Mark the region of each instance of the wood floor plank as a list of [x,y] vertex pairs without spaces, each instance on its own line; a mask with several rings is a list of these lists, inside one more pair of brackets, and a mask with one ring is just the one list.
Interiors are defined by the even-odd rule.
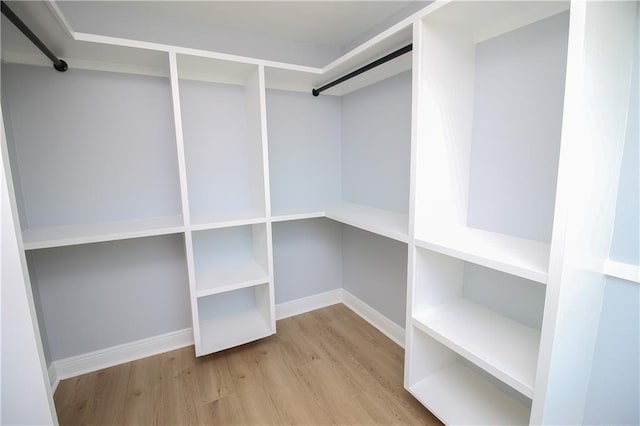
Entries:
[[61,381],[54,396],[60,425],[275,425],[414,424],[438,425],[442,424],[402,387],[404,351],[344,305],[340,304],[279,321],[277,334],[262,340],[196,359],[193,346]]

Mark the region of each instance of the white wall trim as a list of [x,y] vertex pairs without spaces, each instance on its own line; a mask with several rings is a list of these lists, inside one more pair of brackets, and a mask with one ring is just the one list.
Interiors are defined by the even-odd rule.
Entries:
[[176,331],[96,351],[52,362],[57,380],[62,380],[131,361],[192,345],[194,344],[192,328],[185,329]]
[[405,329],[394,322],[346,290],[342,289],[342,303],[348,307],[397,344],[403,348],[404,348],[405,334]]
[[56,390],[60,381],[60,379],[57,374],[56,368],[54,364],[55,363],[51,363],[47,369],[49,381],[52,392],[54,394]]
[[[54,393],[61,380],[92,372],[113,366],[192,345],[194,344],[192,328],[184,329],[108,348],[55,361],[47,368],[51,387]],[[344,304],[400,346],[404,348],[404,329],[349,292],[343,289],[337,289],[276,305],[276,316],[278,320],[301,314],[340,303]]]
[[276,305],[276,320],[279,320],[319,309],[342,302],[342,289],[338,289],[316,294]]

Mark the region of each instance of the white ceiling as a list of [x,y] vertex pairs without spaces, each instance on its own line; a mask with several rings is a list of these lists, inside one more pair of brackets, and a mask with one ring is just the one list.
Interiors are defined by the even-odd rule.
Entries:
[[[405,1],[235,1],[74,1],[56,0],[59,8],[73,31],[155,42],[290,63],[320,67],[326,65],[350,49],[424,6],[427,2],[419,0]],[[46,3],[51,0],[39,1],[8,1],[9,6],[58,56],[71,59],[101,59],[97,47],[72,41]],[[30,63],[47,61],[14,26],[2,17],[2,50],[5,61],[10,55],[13,61]]]
[[110,26],[111,32],[116,31],[117,26],[131,17],[145,17],[144,25],[148,27],[163,24],[168,31],[167,24],[176,27],[188,26],[197,27],[214,27],[265,36],[298,43],[330,46],[339,48],[349,43],[371,28],[382,23],[416,1],[397,0],[393,1],[75,1],[57,1],[74,30],[84,32],[93,32],[98,27],[105,29]]

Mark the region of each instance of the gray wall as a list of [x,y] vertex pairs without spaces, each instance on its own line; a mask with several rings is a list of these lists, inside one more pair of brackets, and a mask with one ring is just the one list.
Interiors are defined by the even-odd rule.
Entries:
[[516,321],[539,330],[541,329],[546,287],[545,285],[470,263],[465,262],[463,280],[463,294],[465,298],[475,302]]
[[57,360],[190,327],[191,323],[189,292],[183,236],[171,235],[39,250],[32,252],[29,261],[32,271],[34,292],[39,292],[51,361]]
[[394,322],[404,327],[406,319],[407,257],[407,245],[402,243],[355,228],[344,225],[342,240],[343,270],[343,288],[356,296]]
[[277,223],[273,224],[274,279],[275,283],[275,300],[277,304],[336,289],[341,288],[342,284],[342,224],[326,219],[309,219],[296,221]]
[[342,200],[407,214],[409,207],[409,187],[411,120],[411,72],[406,72],[346,95],[342,99]]
[[640,264],[640,137],[640,91],[639,56],[636,52],[632,82],[632,87],[629,107],[627,117],[627,125],[623,158],[621,169],[617,201],[615,222],[610,257],[615,260],[636,265]]
[[169,80],[162,78],[72,69],[65,73],[56,73],[47,68],[17,65],[3,65],[2,79],[5,119],[10,125],[9,144],[14,152],[13,174],[19,173],[16,190],[22,202],[22,229],[88,223],[180,214],[179,184]]
[[469,189],[468,220],[469,226],[541,241],[550,241],[553,219],[562,118],[568,32],[568,13],[563,13],[478,44],[476,50],[475,96]]
[[326,203],[340,200],[341,193],[341,98],[329,96],[312,97],[309,93],[290,92],[277,90],[267,90],[266,97],[269,152],[270,184],[272,210],[273,214],[290,211],[303,210],[321,210]]
[[220,215],[233,217],[246,212],[262,209],[263,190],[257,197],[257,188],[262,188],[262,167],[256,167],[255,159],[260,158],[261,148],[248,134],[246,98],[246,88],[243,86],[186,80],[180,80],[180,95],[189,199],[192,216]]

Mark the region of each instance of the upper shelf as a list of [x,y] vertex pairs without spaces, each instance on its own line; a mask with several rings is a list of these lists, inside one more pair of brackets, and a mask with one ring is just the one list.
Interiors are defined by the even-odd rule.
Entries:
[[415,241],[418,246],[497,270],[545,284],[547,280],[550,248],[550,244],[467,227],[442,229],[436,233],[418,236]]
[[429,25],[455,28],[456,33],[467,38],[475,44],[491,38],[565,11],[570,9],[570,1],[532,1],[507,1],[485,2],[459,1],[442,2],[433,6],[431,11],[423,18],[424,22]]
[[22,233],[25,250],[31,250],[47,248],[91,243],[161,235],[180,233],[184,231],[182,216],[171,216],[113,222],[32,229],[26,230]]
[[[112,71],[150,75],[169,76],[168,52],[175,52],[181,55],[181,78],[237,84],[242,84],[248,72],[258,65],[265,65],[266,84],[268,88],[307,92],[335,79],[410,43],[412,39],[412,17],[408,18],[357,47],[323,68],[311,67],[171,45],[85,33],[75,32],[69,27],[65,27],[66,21],[55,3],[39,2],[24,2],[13,5],[17,14],[25,18],[25,22],[37,29],[53,50],[73,68]],[[51,66],[50,62],[12,25],[2,25],[3,46],[2,59],[8,62],[45,66]],[[411,54],[406,54],[323,93],[340,96],[411,69]],[[216,67],[201,67],[199,62],[207,62]],[[39,17],[37,23],[30,17]]]
[[[273,66],[265,66],[265,80],[267,88],[306,92],[311,93],[311,88],[317,88],[384,56],[412,42],[412,26],[408,23],[401,23],[396,26],[363,44],[317,72],[312,72],[289,69]],[[323,92],[323,95],[330,95],[341,96],[411,69],[412,65],[412,55],[407,53]]]

